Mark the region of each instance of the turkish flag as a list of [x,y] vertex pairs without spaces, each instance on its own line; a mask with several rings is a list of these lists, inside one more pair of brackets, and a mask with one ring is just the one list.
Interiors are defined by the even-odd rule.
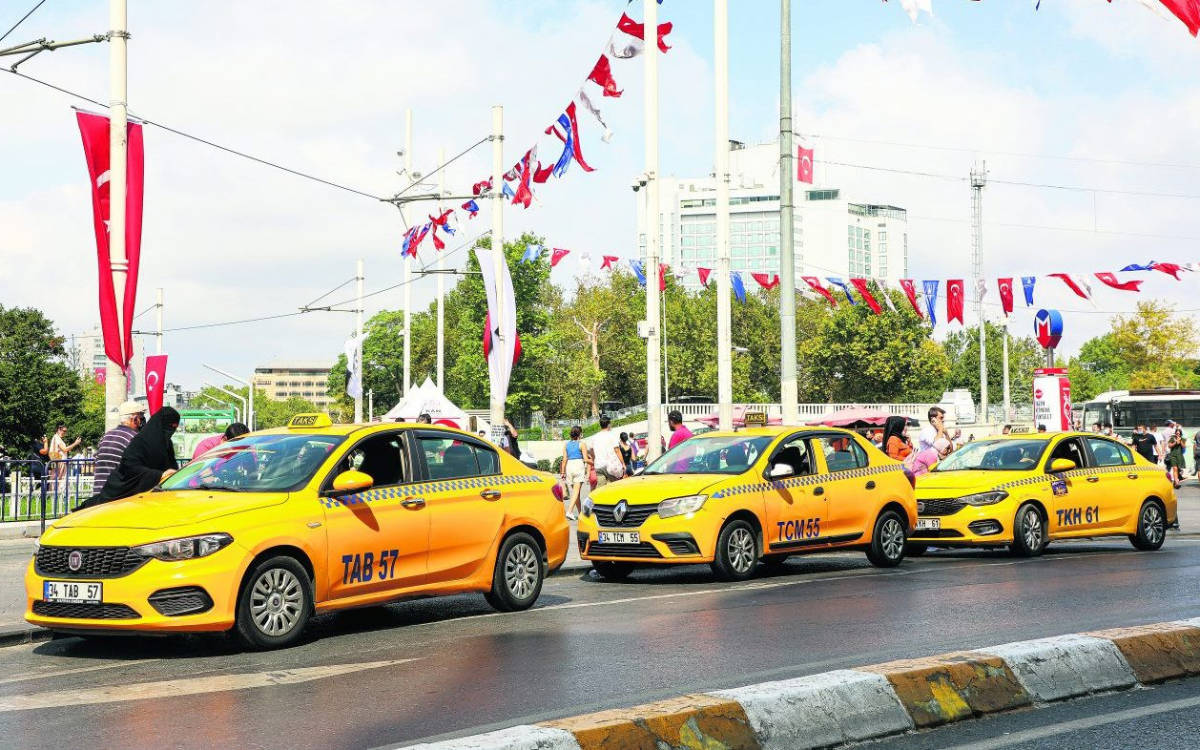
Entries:
[[95,383],[102,385],[106,384],[106,367],[94,367],[93,370]]
[[555,267],[560,260],[570,253],[569,249],[553,248],[551,259],[551,268]]
[[[127,151],[125,253],[128,266],[124,290],[114,290],[109,243],[110,198],[110,130],[108,117],[80,111],[77,116],[90,178],[97,249],[99,292],[99,309],[105,353],[108,359],[123,369],[127,369],[133,354],[132,329],[139,267],[143,201],[144,151],[141,124],[127,123]],[[122,324],[119,331],[116,296],[122,294]]]
[[1160,0],[1165,7],[1185,24],[1192,35],[1197,36],[1200,31],[1200,0]]
[[611,270],[613,263],[620,259],[618,256],[613,256],[605,255],[602,256],[603,260],[601,270],[607,269]]
[[168,355],[150,355],[145,358],[145,374],[144,379],[148,410],[151,416],[157,412],[162,406]]
[[768,290],[772,289],[780,283],[779,277],[777,274],[769,275],[765,273],[751,273],[751,277],[765,289]]
[[1085,283],[1078,281],[1068,274],[1064,273],[1053,273],[1047,275],[1060,279],[1065,284],[1078,296],[1084,299],[1090,299],[1090,290]]
[[1012,287],[1013,279],[1011,278],[1002,278],[998,279],[999,293],[1005,315],[1010,315],[1013,311],[1014,306],[1013,299],[1013,291]]
[[659,283],[659,291],[663,293],[666,289],[666,272],[669,267],[667,264],[660,264],[659,267],[658,277]]
[[803,183],[812,184],[814,171],[813,164],[814,150],[802,147],[798,147],[797,158],[797,163],[798,181]]
[[1114,273],[1108,272],[1098,272],[1094,274],[1101,282],[1108,286],[1118,290],[1138,292],[1140,291],[1141,280],[1133,280],[1124,282],[1120,282]]
[[600,86],[605,97],[620,97],[624,91],[618,89],[612,74],[611,66],[607,56],[602,54],[587,79]]
[[916,295],[915,282],[911,279],[900,279],[899,282],[907,298],[917,315],[919,319],[924,319],[924,315],[918,303]]
[[707,287],[712,269],[708,268],[698,267],[697,270],[700,282],[703,286]]
[[869,288],[867,280],[862,278],[851,278],[850,282],[859,293],[864,301],[872,311],[877,315],[881,313],[882,309],[878,302],[874,298]]
[[[645,31],[645,25],[637,22],[624,13],[618,22],[617,29],[637,39],[644,41]],[[673,30],[673,24],[669,22],[658,24],[657,31],[657,44],[662,53],[666,53],[670,48],[665,42],[665,37]]]
[[1157,270],[1170,275],[1176,280],[1180,280],[1180,272],[1185,269],[1181,266],[1177,264],[1168,262],[1155,262],[1150,264],[1153,270]]
[[964,305],[964,283],[962,279],[949,279],[946,286],[947,292],[947,313],[948,321],[953,321],[957,320],[961,325],[964,321],[963,319]]
[[836,307],[837,303],[835,298],[830,291],[823,286],[818,278],[814,276],[803,276],[802,279],[813,291],[821,295],[830,303],[832,307]]

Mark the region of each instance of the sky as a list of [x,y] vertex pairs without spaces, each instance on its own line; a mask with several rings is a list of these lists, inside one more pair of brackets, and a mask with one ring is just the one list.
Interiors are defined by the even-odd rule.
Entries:
[[[984,277],[1114,270],[1134,261],[1200,261],[1200,142],[1200,42],[1133,0],[1046,0],[1036,13],[1031,2],[940,0],[914,24],[895,0],[805,0],[793,3],[793,126],[816,151],[816,182],[845,190],[857,200],[904,206],[909,212],[909,275],[918,279],[971,277],[970,192],[966,179],[973,163],[985,160],[991,181],[984,191]],[[456,155],[490,133],[492,104],[504,105],[506,163],[514,163],[560,113],[587,74],[626,5],[623,0],[460,0],[453,4],[392,0],[262,0],[252,3],[134,2],[129,10],[129,104],[134,114],[372,195],[392,195],[410,182],[401,174],[406,109],[412,109],[414,171],[432,172],[440,150]],[[164,288],[168,379],[191,388],[207,377],[204,362],[240,374],[276,359],[335,360],[354,324],[348,313],[316,313],[242,325],[193,327],[292,312],[354,277],[355,260],[363,258],[367,293],[402,281],[402,215],[384,202],[306,180],[148,126],[139,312],[152,306],[155,288]],[[40,307],[64,335],[85,333],[97,324],[95,247],[86,169],[70,96],[0,71],[0,305]],[[573,170],[541,188],[534,208],[504,210],[505,237],[531,230],[574,253],[554,270],[553,282],[570,287],[585,268],[576,257],[635,254],[635,204],[629,181],[644,169],[642,70],[639,60],[613,65],[623,96],[602,101],[613,138],[604,144],[591,117],[581,112],[585,156],[596,171]],[[660,58],[661,169],[666,176],[709,174],[713,164],[712,4],[701,0],[665,0],[659,19],[674,21],[670,52]],[[751,143],[773,140],[778,129],[778,1],[730,0],[730,137]],[[1039,281],[1036,303],[1065,312],[1064,352],[1107,329],[1109,317],[1153,296],[1194,312],[1197,277],[1149,274],[1141,295],[1107,289],[1093,279],[1094,302],[1081,301],[1054,280]],[[96,44],[42,53],[20,71],[103,102],[108,100],[108,45]],[[73,39],[107,30],[107,3],[100,0],[48,0],[2,46],[38,38]],[[447,168],[447,188],[459,194],[491,172],[490,144],[483,144]],[[447,265],[461,267],[471,239],[491,226],[487,207],[448,242]],[[0,34],[36,1],[0,0]],[[365,314],[401,307],[402,291],[397,289],[368,298]],[[414,310],[433,301],[434,280],[426,277],[413,286]],[[1019,304],[1011,330],[1032,333],[1032,313]],[[351,298],[351,284],[324,298],[327,303]],[[1000,315],[993,282],[989,287],[988,315]],[[435,262],[427,241],[420,264]],[[154,325],[149,312],[134,327]],[[424,218],[415,206],[403,218]],[[640,0],[628,12],[640,19]]]

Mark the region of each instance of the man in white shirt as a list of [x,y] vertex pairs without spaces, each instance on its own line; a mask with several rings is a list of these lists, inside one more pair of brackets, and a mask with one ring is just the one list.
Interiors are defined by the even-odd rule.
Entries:
[[950,436],[946,433],[944,422],[945,410],[936,406],[929,408],[928,415],[929,424],[921,430],[918,436],[917,452],[933,448],[934,442],[940,438],[949,440]]
[[611,421],[607,415],[602,415],[599,420],[601,430],[591,438],[589,447],[592,453],[596,471],[601,484],[618,480],[624,476],[624,464],[620,449],[619,435],[610,429]]

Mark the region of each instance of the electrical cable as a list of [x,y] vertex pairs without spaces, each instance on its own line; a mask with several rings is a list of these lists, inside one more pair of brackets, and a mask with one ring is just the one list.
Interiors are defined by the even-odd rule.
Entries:
[[46,0],[40,0],[30,10],[0,37],[0,43],[6,38],[18,27],[43,5]]
[[380,200],[389,201],[394,200],[402,195],[425,180],[435,175],[482,144],[490,141],[495,137],[490,135],[481,139],[461,152],[445,162],[431,172],[423,175],[421,179],[413,182],[397,193],[391,199],[385,198]]

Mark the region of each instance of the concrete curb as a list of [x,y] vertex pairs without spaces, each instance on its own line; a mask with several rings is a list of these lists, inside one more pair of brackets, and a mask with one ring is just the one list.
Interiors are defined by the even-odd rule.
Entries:
[[31,626],[19,626],[9,629],[0,629],[0,648],[38,642],[51,639],[53,634],[48,630]]
[[1122,689],[1200,674],[1200,618],[1004,644],[979,650],[894,662],[681,697],[655,703],[515,727],[480,735],[410,746],[424,750],[461,750],[484,748],[517,748],[523,750],[584,750],[686,748],[764,750],[831,747],[1091,693]]

